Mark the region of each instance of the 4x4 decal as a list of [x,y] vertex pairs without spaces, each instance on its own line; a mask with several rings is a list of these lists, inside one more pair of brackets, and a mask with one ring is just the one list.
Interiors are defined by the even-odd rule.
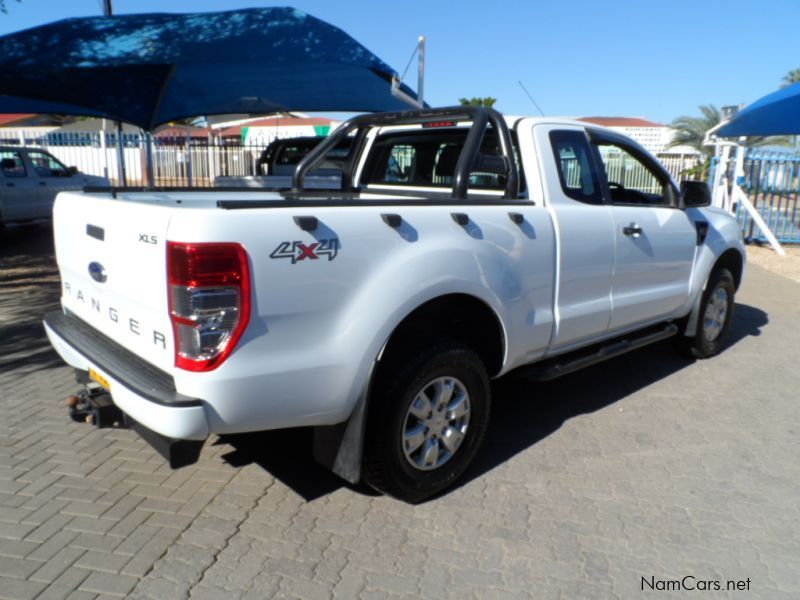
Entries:
[[321,257],[327,257],[330,262],[338,255],[339,243],[338,238],[326,239],[310,244],[306,244],[300,241],[285,241],[280,243],[270,255],[270,258],[275,259],[284,258],[291,259],[292,264],[305,260],[317,260]]

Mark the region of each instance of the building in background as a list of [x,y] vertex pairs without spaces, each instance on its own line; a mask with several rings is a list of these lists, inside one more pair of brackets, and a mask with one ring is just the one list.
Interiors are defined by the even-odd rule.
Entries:
[[687,156],[700,154],[696,149],[686,146],[668,147],[674,136],[676,131],[668,126],[650,121],[641,117],[596,117],[580,117],[578,120],[606,127],[632,138],[652,154],[657,155],[666,154]]
[[276,139],[317,136],[326,136],[339,125],[341,121],[318,117],[310,117],[295,115],[279,116],[264,118],[252,118],[226,122],[219,122],[211,125],[214,135],[226,139],[234,138],[247,146],[266,146]]

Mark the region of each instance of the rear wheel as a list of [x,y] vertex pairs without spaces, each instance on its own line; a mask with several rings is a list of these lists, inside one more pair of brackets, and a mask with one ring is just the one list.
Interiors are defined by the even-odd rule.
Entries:
[[732,273],[728,269],[720,268],[712,272],[701,300],[696,333],[690,337],[683,336],[676,339],[676,344],[681,352],[691,357],[703,359],[711,357],[720,353],[729,334],[734,310],[735,285]]
[[404,361],[397,360],[379,378],[370,404],[365,439],[364,478],[369,484],[380,491],[406,501],[419,502],[447,488],[462,474],[474,457],[486,431],[490,408],[490,391],[488,377],[484,365],[476,354],[463,344],[451,340],[433,344],[420,352],[408,353]]

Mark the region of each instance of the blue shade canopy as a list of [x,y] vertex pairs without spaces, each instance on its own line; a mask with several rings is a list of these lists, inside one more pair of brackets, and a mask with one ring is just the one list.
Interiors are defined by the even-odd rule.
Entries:
[[[158,125],[181,118],[202,115],[238,113],[268,113],[282,111],[387,111],[409,109],[408,105],[391,95],[390,85],[394,70],[342,30],[303,12],[290,8],[256,8],[225,12],[185,14],[142,14],[68,19],[0,37],[0,113],[27,112],[87,115],[117,119],[151,131]],[[416,97],[405,85],[402,91]]]
[[765,96],[746,107],[734,116],[729,123],[719,129],[717,135],[721,137],[760,136],[794,134],[800,134],[800,82],[792,85]]

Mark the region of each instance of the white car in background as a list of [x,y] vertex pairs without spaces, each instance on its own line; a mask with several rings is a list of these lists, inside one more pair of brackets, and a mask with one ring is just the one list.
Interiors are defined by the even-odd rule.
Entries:
[[44,150],[24,147],[0,146],[0,227],[6,224],[26,222],[38,219],[50,219],[52,215],[52,207],[58,193],[64,191],[78,191],[87,186],[109,186],[108,178],[82,174],[74,167],[67,167],[52,155]]

